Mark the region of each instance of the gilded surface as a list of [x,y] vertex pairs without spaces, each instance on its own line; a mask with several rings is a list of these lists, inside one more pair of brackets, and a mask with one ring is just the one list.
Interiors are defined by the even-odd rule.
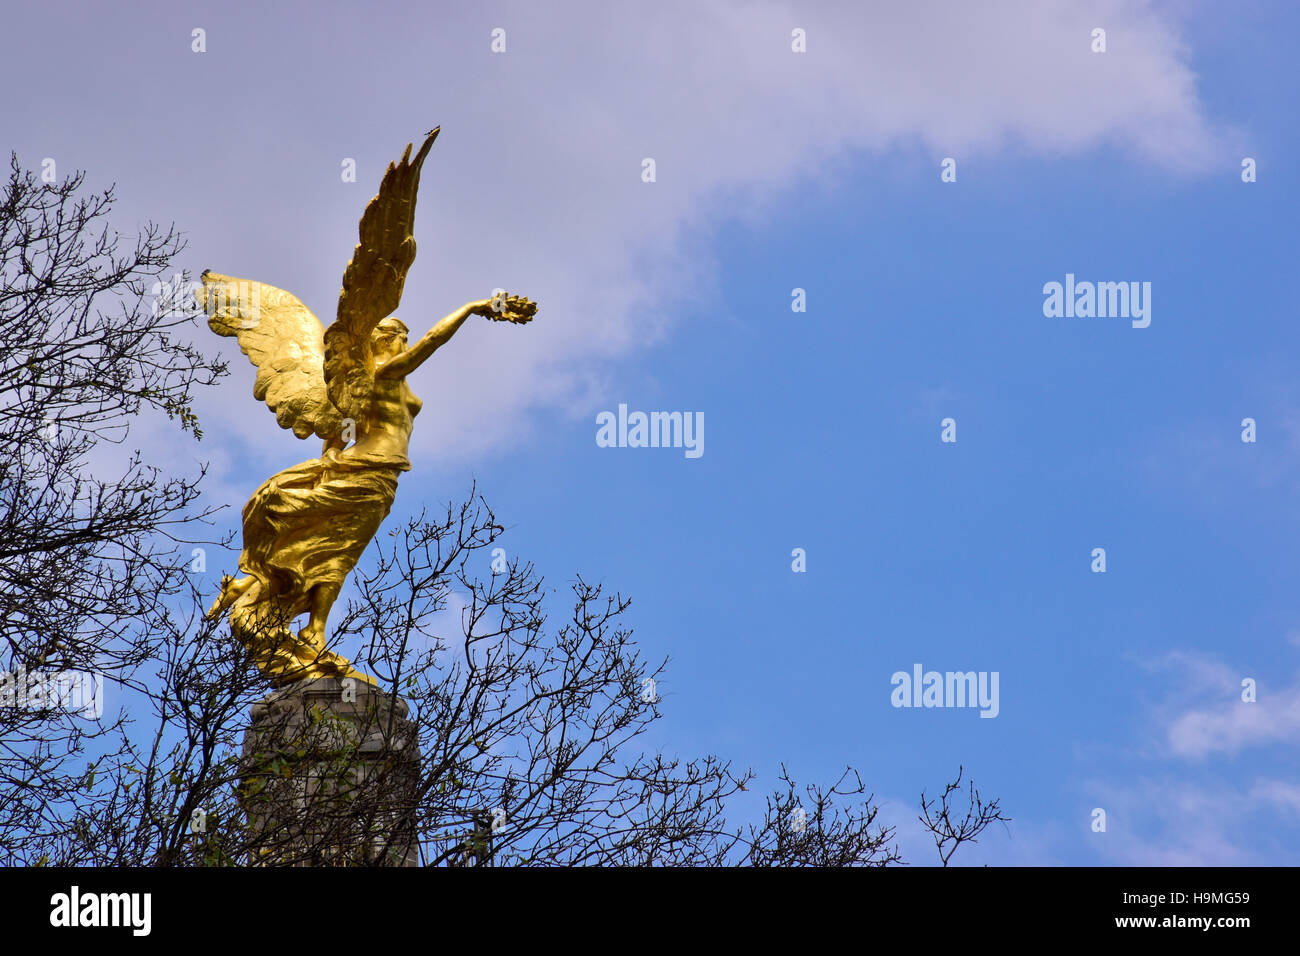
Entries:
[[[242,578],[224,578],[221,594],[208,613],[215,617],[229,611],[232,632],[251,649],[260,669],[277,685],[314,677],[350,677],[376,683],[326,646],[326,620],[345,580],[393,505],[399,474],[411,468],[407,445],[421,403],[405,381],[473,315],[517,323],[530,322],[538,307],[528,299],[503,293],[459,307],[410,346],[407,327],[392,314],[398,307],[406,275],[415,257],[414,216],[421,166],[438,134],[435,128],[412,160],[409,144],[399,163],[391,163],[359,223],[360,240],[344,273],[336,318],[328,329],[294,295],[268,285],[205,271],[200,296],[212,331],[235,338],[258,370],[253,396],[266,403],[282,426],[301,438],[323,438],[322,455],[278,472],[259,487],[243,510]],[[295,635],[290,625],[301,614],[309,614],[308,624]]]

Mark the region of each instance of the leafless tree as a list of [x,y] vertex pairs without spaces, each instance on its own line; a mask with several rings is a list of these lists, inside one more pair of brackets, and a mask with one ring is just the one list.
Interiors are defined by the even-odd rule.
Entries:
[[876,822],[879,810],[866,790],[857,772],[849,768],[829,789],[811,784],[803,788],[803,796],[783,765],[780,777],[781,787],[767,798],[766,814],[761,824],[749,826],[747,838],[741,842],[741,863],[755,866],[810,866],[833,867],[863,865],[884,866],[903,862],[894,841],[895,829]]
[[934,840],[942,865],[946,867],[957,849],[964,843],[975,843],[987,827],[995,821],[1010,822],[1011,818],[1004,816],[997,799],[985,803],[973,781],[968,781],[968,791],[965,797],[965,810],[961,809],[959,802],[964,767],[960,767],[957,779],[948,783],[939,798],[927,799],[923,790],[921,796],[921,815],[917,817]]
[[[171,417],[185,433],[200,434],[190,401],[195,388],[213,382],[225,369],[174,339],[175,328],[191,320],[187,316],[160,314],[152,292],[184,243],[175,232],[148,225],[127,244],[105,222],[114,201],[113,190],[82,196],[82,174],[51,184],[22,169],[14,154],[0,209],[0,670],[9,675],[80,671],[130,683],[140,664],[156,656],[152,630],[167,613],[167,599],[185,586],[185,569],[177,553],[178,537],[204,515],[194,509],[199,477],[164,476],[126,445],[132,420],[149,409]],[[81,772],[67,772],[106,730],[70,718],[58,708],[40,710],[0,707],[0,848],[18,832],[52,826],[81,784]]]

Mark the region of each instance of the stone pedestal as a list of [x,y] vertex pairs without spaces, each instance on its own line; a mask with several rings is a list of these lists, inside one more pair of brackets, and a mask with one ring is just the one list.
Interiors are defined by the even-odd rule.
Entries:
[[417,736],[404,702],[361,681],[320,678],[300,681],[270,693],[251,708],[252,722],[244,737],[240,798],[256,848],[248,861],[254,865],[320,866],[419,866],[415,822],[420,759]]

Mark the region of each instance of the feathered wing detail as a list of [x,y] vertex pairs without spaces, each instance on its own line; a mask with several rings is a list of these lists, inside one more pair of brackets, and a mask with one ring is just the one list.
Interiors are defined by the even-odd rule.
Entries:
[[370,337],[375,325],[398,309],[405,277],[416,255],[413,233],[415,206],[422,164],[439,132],[432,130],[413,161],[409,143],[399,163],[389,164],[378,193],[368,204],[359,225],[360,240],[345,271],[336,319],[325,332],[324,377],[330,398],[344,417],[360,421],[369,418],[372,410],[374,365]]
[[314,433],[323,439],[337,438],[342,430],[342,416],[330,399],[324,376],[324,328],[310,310],[292,294],[268,285],[205,271],[201,276],[202,288],[195,293],[208,317],[208,325],[217,334],[236,337],[241,349],[258,369],[253,396],[265,402],[275,414],[280,427],[291,429],[298,438],[308,438]]

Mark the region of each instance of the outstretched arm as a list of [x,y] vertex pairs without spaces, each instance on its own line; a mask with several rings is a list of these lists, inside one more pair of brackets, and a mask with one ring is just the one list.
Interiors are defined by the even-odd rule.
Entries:
[[536,304],[525,298],[501,294],[493,298],[470,302],[445,317],[418,341],[404,352],[377,369],[375,377],[388,378],[402,378],[414,371],[440,347],[447,342],[471,315],[482,315],[490,319],[508,321],[522,324],[531,320],[537,309]]
[[402,378],[414,371],[440,347],[448,341],[452,336],[471,315],[476,314],[481,306],[490,305],[490,299],[467,303],[444,318],[412,346],[376,370],[376,377],[388,378],[393,377]]

